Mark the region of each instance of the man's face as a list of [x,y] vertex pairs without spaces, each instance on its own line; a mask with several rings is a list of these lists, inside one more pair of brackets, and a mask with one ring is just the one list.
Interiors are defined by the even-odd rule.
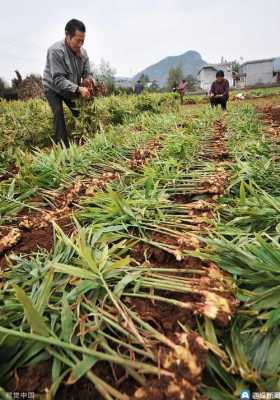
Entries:
[[222,82],[224,79],[224,77],[223,76],[219,76],[216,78],[218,82]]
[[85,37],[85,33],[80,31],[76,30],[75,34],[73,37],[69,37],[71,36],[67,34],[66,37],[67,43],[71,50],[75,52],[75,53],[79,53],[84,43]]

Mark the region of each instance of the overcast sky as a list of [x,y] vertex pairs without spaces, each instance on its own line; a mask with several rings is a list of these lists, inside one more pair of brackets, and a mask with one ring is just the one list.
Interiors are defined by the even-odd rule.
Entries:
[[117,70],[117,74],[123,76],[131,76],[150,65],[169,55],[177,55],[189,50],[196,50],[201,53],[203,59],[211,63],[218,62],[223,55],[228,60],[242,57],[246,60],[250,59],[280,56],[280,0],[136,0],[16,0],[1,0],[0,76],[10,80],[15,69],[19,69],[22,73],[42,73],[44,66],[47,47],[64,36],[65,23],[72,18],[78,18],[85,22],[87,29],[87,36],[85,46],[91,60],[98,64],[101,58],[107,60]]

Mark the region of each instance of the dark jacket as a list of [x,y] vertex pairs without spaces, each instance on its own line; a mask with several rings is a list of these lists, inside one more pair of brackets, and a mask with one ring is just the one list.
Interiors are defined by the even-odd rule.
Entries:
[[143,90],[144,88],[142,84],[140,83],[136,83],[135,88],[135,92],[136,94],[140,94]]
[[227,79],[225,79],[221,82],[218,82],[217,80],[212,83],[210,91],[210,94],[219,95],[223,95],[226,97],[230,96],[229,95],[229,83]]

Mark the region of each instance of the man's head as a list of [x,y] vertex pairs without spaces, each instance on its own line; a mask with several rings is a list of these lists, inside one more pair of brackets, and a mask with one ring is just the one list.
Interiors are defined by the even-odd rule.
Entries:
[[217,81],[221,82],[222,81],[224,80],[224,71],[220,70],[218,72],[217,70],[216,77]]
[[65,29],[66,40],[68,45],[71,49],[73,51],[76,53],[80,53],[81,47],[83,46],[85,38],[85,34],[86,30],[84,23],[76,19],[72,19],[66,24]]

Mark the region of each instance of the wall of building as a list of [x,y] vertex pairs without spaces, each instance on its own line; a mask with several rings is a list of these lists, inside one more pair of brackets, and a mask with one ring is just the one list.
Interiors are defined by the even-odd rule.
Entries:
[[232,65],[231,63],[227,63],[225,64],[221,64],[217,65],[217,68],[224,71],[225,77],[229,82],[229,86],[232,87],[233,87],[232,67]]
[[216,72],[214,69],[203,68],[200,72],[198,78],[200,82],[200,86],[202,90],[209,91],[212,83],[215,80]]
[[[279,62],[275,64],[275,59],[248,63],[244,63],[240,68],[240,74],[247,74],[241,78],[240,81],[236,82],[236,88],[243,88],[246,86],[269,85],[277,83],[277,78],[276,73],[273,77],[273,70],[277,70],[276,66],[280,65],[280,57]],[[214,68],[202,68],[198,77],[200,82],[200,86],[202,90],[209,91],[212,83],[215,79],[216,72]],[[223,70],[225,74],[225,78],[229,80],[230,87],[233,87],[232,66],[230,62],[225,64],[217,64],[213,66],[218,70],[219,69]]]
[[259,84],[270,84],[276,82],[276,76],[273,76],[273,60],[269,61],[266,61],[253,63],[243,64],[241,68],[242,73],[246,73],[246,86],[253,86]]
[[209,91],[210,88],[212,83],[216,78],[216,74],[217,70],[221,70],[220,69],[224,71],[225,77],[229,82],[230,87],[234,86],[233,85],[232,70],[231,65],[227,64],[223,65],[222,64],[218,65],[215,65],[216,70],[212,68],[202,68],[198,77],[198,79],[200,82],[200,86],[202,90]]
[[244,89],[246,86],[246,76],[241,76],[239,80],[236,80],[234,85],[233,85],[235,89]]

